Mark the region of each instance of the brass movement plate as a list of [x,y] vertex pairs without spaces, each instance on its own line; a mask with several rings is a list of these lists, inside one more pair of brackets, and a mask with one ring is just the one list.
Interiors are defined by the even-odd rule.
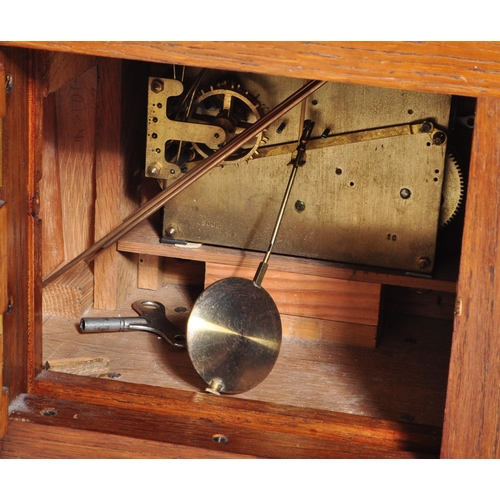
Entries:
[[[294,109],[266,131],[257,153],[240,161],[229,162],[210,172],[168,203],[164,212],[163,236],[170,239],[262,251],[266,250],[290,171],[290,155],[297,142],[304,118],[316,121],[313,136],[307,152],[307,164],[299,169],[274,250],[275,253],[428,273],[432,272],[443,190],[443,180],[446,157],[446,133],[450,111],[450,96],[334,83],[328,83],[308,98],[305,105]],[[253,95],[269,110],[303,84],[301,80],[262,75],[237,74],[237,80],[243,96]],[[170,165],[161,182],[169,185],[183,174],[176,165]],[[227,75],[209,72],[206,79],[215,83],[228,80]],[[152,163],[152,147],[148,146],[146,170]],[[371,129],[388,129],[380,137]],[[430,131],[421,127],[422,122],[432,123]],[[189,125],[184,140],[189,142]],[[440,140],[435,140],[436,132],[441,134]],[[149,121],[148,138],[152,129]]]

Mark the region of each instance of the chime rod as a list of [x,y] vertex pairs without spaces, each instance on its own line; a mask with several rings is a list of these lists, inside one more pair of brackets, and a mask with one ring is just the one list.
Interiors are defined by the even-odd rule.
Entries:
[[311,94],[320,88],[326,82],[314,80],[306,84],[243,132],[234,137],[229,143],[201,162],[173,184],[165,189],[137,210],[117,227],[76,257],[50,275],[42,281],[42,287],[45,287],[81,261],[91,262],[97,255],[117,241],[131,230],[158,210],[165,204],[213,168],[219,165],[230,155],[241,147],[247,142],[268,127],[275,121],[294,107]]

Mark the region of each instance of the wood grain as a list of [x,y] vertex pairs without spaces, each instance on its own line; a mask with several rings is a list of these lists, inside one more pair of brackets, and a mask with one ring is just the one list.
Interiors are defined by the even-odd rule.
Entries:
[[[440,430],[434,427],[392,422],[373,418],[231,398],[134,385],[130,385],[125,389],[121,383],[100,379],[91,379],[62,374],[44,372],[39,379],[38,386],[46,395],[42,397],[23,395],[11,409],[11,419],[26,418],[35,423],[45,422],[49,425],[57,425],[58,421],[69,427],[108,432],[115,434],[210,449],[220,449],[211,437],[219,433],[229,437],[225,451],[271,458],[367,458],[432,456],[439,451]],[[41,416],[40,411],[46,407],[54,407],[59,411],[55,418],[48,419]],[[73,396],[76,381],[79,393]],[[92,388],[86,384],[87,379],[93,381]],[[110,399],[114,401],[113,408],[108,407]],[[71,393],[71,401],[65,399]]]
[[[450,292],[455,292],[456,286],[454,272],[445,271],[443,276],[439,275],[434,279],[423,277],[417,277],[398,272],[348,265],[337,263],[304,258],[277,255],[273,255],[272,260],[273,269],[281,271],[291,271],[302,274],[371,283],[398,285],[417,288]],[[148,221],[140,224],[116,243],[119,251],[183,259],[187,260],[251,268],[255,270],[264,257],[263,253],[204,245],[198,248],[187,248],[182,245],[161,244],[158,234]]]
[[[7,257],[8,253],[7,248],[7,232],[8,228],[7,223],[7,207],[4,198],[4,190],[2,185],[0,183],[0,315],[6,312],[8,305],[8,290],[7,286],[8,264]],[[0,117],[0,128],[2,125],[2,121]],[[2,167],[0,157],[0,170]]]
[[106,357],[83,357],[79,358],[74,356],[70,358],[52,359],[45,363],[45,369],[54,372],[67,373],[84,376],[95,377],[107,376],[110,372],[109,368],[110,360]]
[[454,314],[456,299],[456,294],[444,292],[439,292],[431,290],[410,288],[398,286],[386,286],[383,291],[383,305],[385,313],[408,314],[433,318],[448,319],[454,318]]
[[79,318],[87,312],[93,305],[93,274],[86,263],[82,262],[43,289],[42,296],[42,313],[45,315],[52,315],[70,318]]
[[463,240],[462,257],[457,296],[462,302],[462,313],[456,316],[452,350],[442,453],[442,457],[473,458],[500,458],[500,421],[497,414],[500,404],[500,294],[500,255],[498,251],[500,240],[500,131],[500,99],[481,98],[477,103],[476,115]]
[[6,115],[3,121],[2,145],[3,159],[3,179],[4,191],[8,196],[5,208],[7,212],[7,258],[9,263],[6,276],[1,277],[7,280],[7,289],[9,309],[3,318],[4,336],[4,374],[3,383],[9,390],[9,398],[26,391],[28,386],[28,370],[27,363],[29,347],[29,337],[34,316],[34,284],[32,280],[33,266],[33,237],[34,179],[35,173],[30,162],[30,115],[29,100],[31,95],[30,86],[30,57],[29,52],[2,48],[6,73],[11,74],[14,84],[6,99]]
[[[366,283],[307,275],[290,272],[276,271],[271,268],[266,272],[265,281],[262,286],[269,292],[276,304],[280,313],[290,315],[369,325],[377,325],[378,321],[380,297],[380,284]],[[205,287],[221,279],[231,277],[241,277],[252,280],[255,274],[255,269],[208,263],[206,264]]]
[[[292,334],[284,337],[277,362],[266,380],[250,391],[233,397],[250,400],[369,416],[394,421],[412,421],[420,424],[442,426],[452,327],[452,321],[430,318],[392,314],[386,316],[380,329],[377,348],[354,346],[352,324],[349,329],[349,338],[339,339],[341,331],[330,329],[332,323],[338,327],[339,323],[316,320],[305,318],[282,316],[284,331]],[[80,335],[77,320],[52,317],[44,321],[44,362],[59,358],[106,357],[110,359],[109,371],[120,374],[118,382],[140,384],[201,393],[205,385],[194,369],[187,352],[171,347],[156,336],[145,332],[130,332]],[[113,316],[132,316],[134,313],[130,305],[134,300],[158,300],[165,305],[168,319],[181,329],[185,329],[191,307],[198,295],[191,288],[167,285],[155,291],[137,290]],[[87,316],[109,316],[109,311],[91,310]],[[361,337],[366,337],[366,325],[359,325]],[[318,330],[322,338],[317,338]],[[312,332],[312,337],[304,338]]]
[[[0,120],[4,117],[6,113],[6,88],[2,86],[0,90]],[[7,76],[5,72],[4,63],[2,54],[0,52],[0,77],[2,82],[6,82]],[[2,185],[1,174],[0,175],[0,186]]]
[[[3,387],[0,380],[0,440],[6,435],[8,428],[8,407],[9,401],[7,388]],[[2,320],[0,316],[0,325]]]
[[298,339],[331,342],[331,343],[372,348],[376,346],[377,334],[378,329],[376,326],[320,319],[316,318],[310,318],[281,314],[282,330],[283,336]]
[[[98,68],[99,78],[96,144],[96,159],[95,242],[114,229],[138,206],[140,198],[140,183],[137,177],[140,163],[129,152],[136,139],[133,135],[138,125],[131,121],[127,127],[121,127],[124,114],[137,106],[137,96],[127,94],[122,84],[122,76],[123,64],[117,60],[104,60],[99,63]],[[94,301],[97,308],[112,310],[116,308],[131,288],[136,286],[137,278],[137,258],[128,259],[116,251],[113,245],[94,260]]]
[[271,72],[276,75],[414,90],[473,96],[500,96],[500,42],[352,42],[259,42],[255,41],[225,42],[162,42],[1,42],[5,44],[32,48],[117,58],[125,58],[156,62],[262,73]]
[[97,73],[94,67],[62,87],[56,93],[57,123],[57,151],[59,163],[60,185],[62,220],[62,232],[64,240],[65,256],[65,261],[71,260],[90,246],[93,242],[94,211],[95,139],[96,107],[96,91]]
[[139,255],[138,261],[137,282],[137,287],[142,289],[157,290],[159,282],[158,276],[159,270],[159,257],[150,255]]
[[46,84],[45,91],[47,95],[58,90],[62,87],[81,76],[97,64],[97,58],[92,56],[82,55],[77,56],[62,52],[45,52],[45,61],[44,76]]
[[87,459],[185,459],[193,458],[204,459],[254,458],[250,456],[225,452],[222,446],[220,450],[203,449],[158,441],[154,439],[143,439],[105,433],[98,431],[90,431],[64,426],[51,426],[19,420],[10,420],[9,425],[9,433],[0,443],[0,457],[4,459],[68,459],[72,458]]
[[43,119],[42,132],[43,136],[42,155],[42,177],[39,184],[40,194],[40,216],[42,220],[42,245],[43,249],[42,270],[42,278],[48,276],[53,270],[65,261],[64,233],[61,229],[63,225],[63,217],[58,148],[56,105],[56,93],[51,93],[45,98],[42,107]]

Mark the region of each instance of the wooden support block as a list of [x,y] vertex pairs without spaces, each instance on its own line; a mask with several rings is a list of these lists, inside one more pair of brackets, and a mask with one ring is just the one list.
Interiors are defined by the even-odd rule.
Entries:
[[[307,275],[291,272],[275,271],[271,269],[266,272],[263,286],[270,294],[275,302],[282,318],[284,335],[313,340],[319,340],[371,347],[375,346],[379,312],[381,285],[373,283],[366,283]],[[215,264],[206,262],[205,287],[218,280],[228,277],[242,277],[252,280],[256,271],[250,268]]]
[[58,138],[57,151],[59,167],[62,220],[62,226],[58,229],[64,235],[65,260],[69,261],[85,250],[93,243],[94,207],[95,126],[96,120],[95,102],[96,98],[96,71],[94,67],[62,87],[55,93]]
[[157,290],[159,285],[158,275],[159,257],[151,255],[144,254],[140,254],[139,257],[138,269],[137,286],[140,289]]
[[[65,260],[63,221],[59,163],[57,137],[56,98],[56,93],[51,93],[44,99],[43,112],[43,124],[42,177],[39,184],[40,192],[40,216],[42,220],[42,278],[47,277],[51,272],[62,264]],[[66,163],[63,168],[69,168]]]
[[[377,325],[378,321],[380,294],[380,285],[373,283],[365,283],[306,275],[290,272],[275,271],[270,268],[266,274],[263,285],[273,298],[281,314],[356,323],[370,325]],[[249,268],[235,267],[218,264],[206,263],[205,287],[218,280],[227,277],[235,276],[253,279],[256,270]]]
[[79,318],[89,310],[93,302],[93,276],[87,264],[82,263],[70,270],[48,286],[43,290],[42,301],[42,311],[44,315],[58,316],[69,318]]
[[333,343],[363,347],[375,347],[377,336],[377,326],[365,325],[354,323],[331,321],[315,318],[308,318],[281,314],[283,336],[308,340],[321,341]]
[[429,318],[448,319],[453,317],[455,308],[456,294],[423,289],[418,289],[395,286],[386,286],[383,295],[383,307],[384,313],[391,313],[429,317]]
[[205,272],[205,262],[187,260],[174,258],[162,258],[160,265],[160,278],[162,283],[178,285],[188,285],[203,286],[204,284]]
[[[133,120],[130,116],[141,102],[131,88],[122,85],[122,74],[126,72],[127,63],[116,59],[99,61],[98,68],[96,147],[96,188],[95,211],[95,242],[103,237],[116,227],[137,208],[140,202],[140,182],[143,160],[138,158],[138,153],[144,151],[133,147],[139,136],[137,120]],[[120,254],[114,245],[97,256],[94,262],[94,307],[106,310],[114,310],[122,304],[131,289],[135,288],[137,283],[137,258]]]

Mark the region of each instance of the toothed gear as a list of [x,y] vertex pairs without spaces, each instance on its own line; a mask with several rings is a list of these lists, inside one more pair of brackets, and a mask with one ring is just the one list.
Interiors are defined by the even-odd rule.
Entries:
[[463,201],[464,191],[464,182],[463,175],[459,166],[452,154],[447,154],[446,159],[443,186],[443,198],[440,213],[440,225],[445,226],[453,219],[459,210]]
[[[234,137],[248,128],[264,115],[264,111],[257,98],[241,88],[239,84],[223,82],[205,91],[202,90],[193,103],[190,121],[201,123],[209,123],[223,128],[226,133],[226,141],[220,144],[219,148],[223,146]],[[252,159],[258,153],[257,149],[266,139],[263,131],[231,155],[222,164],[228,164]],[[207,157],[214,152],[206,144],[194,143],[192,147],[203,157]]]

